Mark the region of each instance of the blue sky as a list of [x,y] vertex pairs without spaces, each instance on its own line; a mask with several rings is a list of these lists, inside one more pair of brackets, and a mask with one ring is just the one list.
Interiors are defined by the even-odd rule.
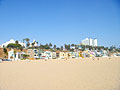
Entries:
[[36,40],[40,43],[44,44],[50,42],[54,44],[61,45],[69,43],[73,43],[78,44],[83,39],[87,37],[97,38],[98,40],[98,44],[101,45],[107,46],[114,45],[119,46],[120,44],[120,1],[118,0],[0,0],[0,44],[1,44],[9,40],[9,39],[22,40],[22,39],[27,37],[31,39],[31,41],[35,39]]

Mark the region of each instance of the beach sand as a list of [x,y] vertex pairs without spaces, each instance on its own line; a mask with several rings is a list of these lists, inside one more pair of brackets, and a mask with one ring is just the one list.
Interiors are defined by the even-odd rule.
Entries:
[[44,61],[46,60],[30,61],[22,61],[4,62],[0,63],[0,90],[120,90],[120,58],[110,58],[112,59],[107,58],[103,58],[92,60],[91,58],[87,58],[85,59],[80,59],[60,60],[50,60]]

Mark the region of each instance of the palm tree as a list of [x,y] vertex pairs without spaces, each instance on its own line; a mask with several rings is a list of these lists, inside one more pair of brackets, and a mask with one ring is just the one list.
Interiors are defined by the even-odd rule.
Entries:
[[52,45],[53,44],[49,43],[49,47],[52,47]]
[[75,45],[75,49],[78,49],[79,46],[77,45]]
[[76,46],[73,44],[71,44],[71,46]]
[[50,49],[49,45],[47,43],[44,45],[45,49]]
[[68,44],[64,44],[66,50],[70,50],[70,44],[66,45]]
[[28,38],[25,39],[27,43],[28,42],[31,40]]
[[27,48],[30,44],[29,41],[31,40],[28,38],[24,38],[26,39],[22,39],[27,42]]
[[22,39],[23,41],[24,44],[25,39]]
[[63,50],[63,46],[62,45],[60,49]]
[[56,49],[56,45],[54,45],[53,48]]
[[67,49],[67,45],[65,43],[64,45],[65,49]]

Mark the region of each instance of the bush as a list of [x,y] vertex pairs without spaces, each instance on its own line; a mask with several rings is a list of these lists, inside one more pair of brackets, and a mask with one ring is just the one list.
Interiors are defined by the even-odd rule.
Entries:
[[19,44],[11,43],[7,45],[7,48],[14,48],[21,49],[23,47]]

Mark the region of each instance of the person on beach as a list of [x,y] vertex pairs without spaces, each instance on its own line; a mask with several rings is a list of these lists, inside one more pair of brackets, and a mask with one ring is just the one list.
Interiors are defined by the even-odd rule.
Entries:
[[67,57],[65,57],[65,60],[67,60]]
[[99,61],[99,56],[98,59]]

